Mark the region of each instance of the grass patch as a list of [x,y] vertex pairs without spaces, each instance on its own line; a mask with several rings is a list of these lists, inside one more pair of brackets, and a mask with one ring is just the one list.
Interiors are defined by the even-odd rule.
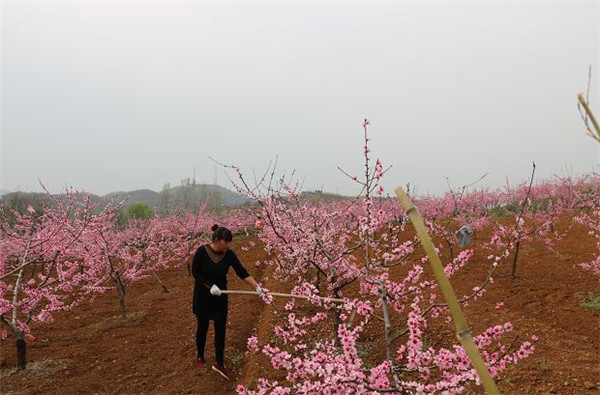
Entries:
[[595,296],[593,292],[589,292],[586,296],[581,296],[580,299],[580,306],[585,309],[594,310],[600,310],[600,296]]
[[18,370],[16,367],[7,369],[0,371],[0,379],[4,379],[16,374],[21,374],[29,376],[47,376],[53,374],[54,372],[61,371],[66,369],[70,360],[66,359],[55,360],[47,359],[46,360],[29,362],[24,370]]
[[235,349],[233,349],[230,353],[230,359],[233,366],[238,367],[240,366],[243,360],[243,355],[239,350]]

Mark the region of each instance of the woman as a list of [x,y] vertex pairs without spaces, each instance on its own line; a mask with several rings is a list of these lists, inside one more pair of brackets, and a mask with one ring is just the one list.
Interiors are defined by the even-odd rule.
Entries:
[[202,367],[206,364],[204,354],[207,333],[210,320],[214,320],[216,364],[211,367],[226,379],[231,379],[231,373],[224,365],[225,336],[228,308],[228,297],[220,291],[227,289],[227,272],[232,266],[238,276],[249,284],[261,295],[266,295],[264,291],[242,265],[233,251],[229,248],[232,241],[232,232],[227,228],[214,225],[212,229],[213,233],[211,243],[200,246],[193,257],[192,271],[195,281],[193,303],[193,311],[197,318],[197,332],[196,336],[197,350],[197,366]]
[[261,217],[261,215],[257,215],[257,218],[255,222],[255,230],[258,234],[259,233],[262,231],[263,227],[263,223]]

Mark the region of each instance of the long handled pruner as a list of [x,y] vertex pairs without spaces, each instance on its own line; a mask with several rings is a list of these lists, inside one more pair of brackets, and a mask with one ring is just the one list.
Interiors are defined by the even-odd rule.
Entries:
[[[295,294],[280,293],[270,292],[266,292],[266,295],[296,299],[301,299],[310,300],[319,299],[325,302],[338,303],[342,304],[345,303],[345,300],[337,298],[322,297],[301,295]],[[232,290],[222,290],[221,292],[224,294],[235,294],[258,295],[262,295],[261,293],[254,291]],[[348,325],[351,325],[356,315],[356,308],[352,308],[350,317],[348,321]],[[342,309],[342,306],[335,307]]]

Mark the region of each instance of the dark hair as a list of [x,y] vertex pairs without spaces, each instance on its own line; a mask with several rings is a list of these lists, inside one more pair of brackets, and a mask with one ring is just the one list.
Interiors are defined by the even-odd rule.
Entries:
[[224,227],[221,227],[217,224],[216,224],[212,226],[211,230],[213,231],[212,240],[214,241],[219,240],[223,240],[227,242],[231,242],[233,237],[232,232],[228,229]]

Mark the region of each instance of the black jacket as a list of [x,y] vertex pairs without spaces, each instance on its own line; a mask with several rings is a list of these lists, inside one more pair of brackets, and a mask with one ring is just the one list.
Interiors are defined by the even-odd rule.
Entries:
[[194,314],[198,314],[202,312],[212,312],[216,309],[227,308],[227,295],[215,296],[210,293],[210,288],[215,284],[222,290],[227,290],[227,273],[232,266],[238,277],[244,279],[250,276],[239,260],[236,255],[232,250],[228,250],[224,253],[218,253],[212,250],[209,245],[202,245],[197,250],[194,256],[192,266],[192,273],[195,279],[193,302],[193,310]]

